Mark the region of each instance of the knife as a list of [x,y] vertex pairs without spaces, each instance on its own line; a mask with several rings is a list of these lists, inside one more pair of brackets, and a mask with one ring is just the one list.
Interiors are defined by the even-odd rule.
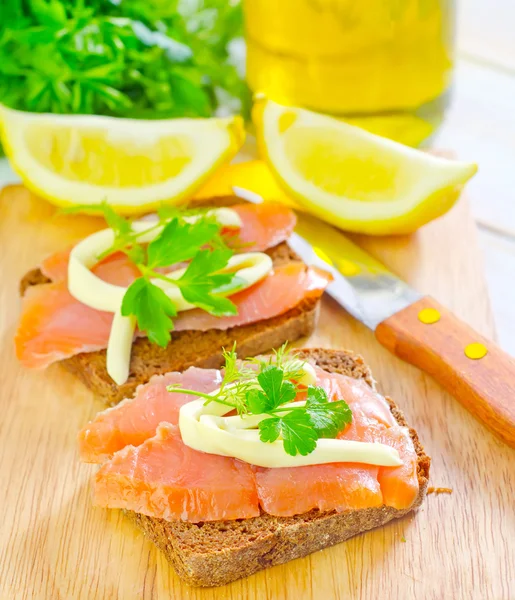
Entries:
[[[334,279],[325,290],[349,313],[373,331],[378,341],[396,356],[429,374],[455,397],[479,420],[505,443],[515,448],[515,359],[504,352],[491,341],[480,335],[431,297],[420,294],[365,251],[351,241],[339,230],[309,214],[296,211],[297,226],[287,242],[306,264],[319,267],[330,272]],[[232,188],[236,195],[254,203],[263,203],[263,198],[254,192],[236,186]]]
[[335,279],[325,290],[353,316],[375,332],[376,339],[396,356],[428,373],[454,396],[476,417],[509,446],[515,447],[515,360],[493,343],[477,333],[431,297],[419,293],[350,240],[338,230],[310,215],[298,213],[295,231],[288,243],[306,264],[316,266],[331,272]]

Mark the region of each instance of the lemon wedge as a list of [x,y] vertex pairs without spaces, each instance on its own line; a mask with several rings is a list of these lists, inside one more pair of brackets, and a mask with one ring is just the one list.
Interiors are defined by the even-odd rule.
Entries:
[[105,199],[121,214],[134,214],[152,210],[163,202],[176,203],[192,195],[219,166],[233,157],[242,145],[245,137],[242,118],[206,119],[134,120],[99,116],[36,114],[0,107],[0,123],[4,147],[13,167],[32,191],[59,206],[88,205],[100,203]]
[[256,101],[253,112],[260,151],[285,191],[307,210],[325,220],[346,230],[376,235],[409,233],[448,211],[458,199],[462,186],[477,172],[477,165],[445,159],[397,143],[336,119],[298,108],[283,106],[261,96]]

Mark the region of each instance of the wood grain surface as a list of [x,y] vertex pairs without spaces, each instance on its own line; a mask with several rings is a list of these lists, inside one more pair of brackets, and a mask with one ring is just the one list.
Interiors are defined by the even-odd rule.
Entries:
[[[19,309],[18,278],[45,255],[100,227],[98,219],[55,216],[53,209],[20,187],[9,187],[0,195],[0,307],[1,380],[0,405],[0,505],[4,511],[0,523],[0,598],[8,600],[42,599],[61,600],[167,600],[270,599],[313,600],[388,598],[434,600],[446,599],[509,600],[515,598],[515,523],[513,492],[515,488],[515,452],[499,441],[429,377],[394,357],[376,341],[373,334],[342,311],[331,299],[324,299],[318,331],[305,344],[355,349],[371,364],[381,390],[397,400],[433,458],[431,486],[452,488],[453,494],[430,495],[418,513],[329,549],[219,589],[196,590],[183,585],[157,550],[117,512],[92,507],[89,479],[96,468],[78,463],[75,433],[103,406],[86,389],[56,365],[43,372],[25,371],[16,362],[12,342]],[[487,337],[494,335],[473,222],[463,201],[448,215],[411,237],[355,240],[425,293],[429,293]]]

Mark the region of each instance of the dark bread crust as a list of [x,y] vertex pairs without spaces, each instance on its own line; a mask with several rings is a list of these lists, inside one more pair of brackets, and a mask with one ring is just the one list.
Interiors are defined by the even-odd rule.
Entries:
[[[315,299],[306,299],[282,315],[255,323],[226,330],[192,331],[175,332],[172,337],[172,342],[165,348],[154,345],[146,338],[139,338],[133,343],[129,379],[119,387],[106,372],[106,350],[78,354],[60,362],[64,368],[75,375],[109,406],[115,405],[123,399],[134,395],[137,386],[148,381],[152,375],[184,370],[191,366],[207,368],[215,368],[222,365],[222,348],[230,348],[236,341],[239,355],[245,357],[263,353],[288,341],[292,342],[311,333],[316,325],[319,301]],[[275,266],[300,260],[285,242],[267,250]],[[46,283],[50,281],[38,268],[28,272],[20,281],[20,294],[24,294],[28,287]],[[242,200],[232,197],[210,199],[200,204],[212,206],[228,206]]]
[[[271,566],[281,564],[344,541],[357,534],[382,525],[395,518],[399,518],[420,506],[426,494],[429,474],[430,458],[426,455],[415,430],[409,429],[417,453],[419,493],[415,502],[409,509],[401,510],[385,506],[345,512],[341,513],[313,511],[292,517],[274,517],[263,513],[260,517],[243,520],[198,523],[170,522],[127,511],[127,515],[164,554],[181,578],[191,585],[200,586],[214,586],[223,585]],[[315,360],[318,365],[326,371],[341,373],[359,379],[363,379],[373,388],[374,384],[370,370],[361,357],[347,351],[335,351],[323,349],[308,349],[300,351],[301,356]],[[393,415],[400,425],[408,426],[402,413],[391,399],[387,398]]]
[[48,283],[52,282],[47,276],[43,274],[39,268],[35,268],[26,273],[23,277],[20,282],[19,287],[20,296],[23,296],[28,288],[32,286]]

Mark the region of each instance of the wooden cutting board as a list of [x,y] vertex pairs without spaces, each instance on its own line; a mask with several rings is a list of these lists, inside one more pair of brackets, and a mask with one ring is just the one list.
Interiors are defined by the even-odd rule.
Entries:
[[[18,279],[45,255],[100,227],[99,219],[56,216],[53,209],[21,187],[12,185],[0,194],[0,345],[1,390],[0,395],[0,505],[4,513],[0,525],[0,599],[102,600],[263,599],[319,600],[384,598],[509,600],[515,598],[515,454],[479,425],[463,408],[428,377],[395,359],[376,343],[372,334],[329,299],[324,299],[318,330],[305,344],[354,349],[366,358],[380,383],[380,389],[397,400],[433,458],[431,485],[453,488],[452,495],[430,495],[418,513],[334,547],[221,588],[200,590],[184,586],[154,546],[119,513],[92,507],[89,480],[96,468],[78,463],[75,433],[103,406],[80,384],[56,365],[43,372],[24,371],[15,359],[12,341],[19,310]],[[410,237],[356,240],[420,290],[434,296],[488,337],[494,331],[473,222],[463,201],[450,214]]]

